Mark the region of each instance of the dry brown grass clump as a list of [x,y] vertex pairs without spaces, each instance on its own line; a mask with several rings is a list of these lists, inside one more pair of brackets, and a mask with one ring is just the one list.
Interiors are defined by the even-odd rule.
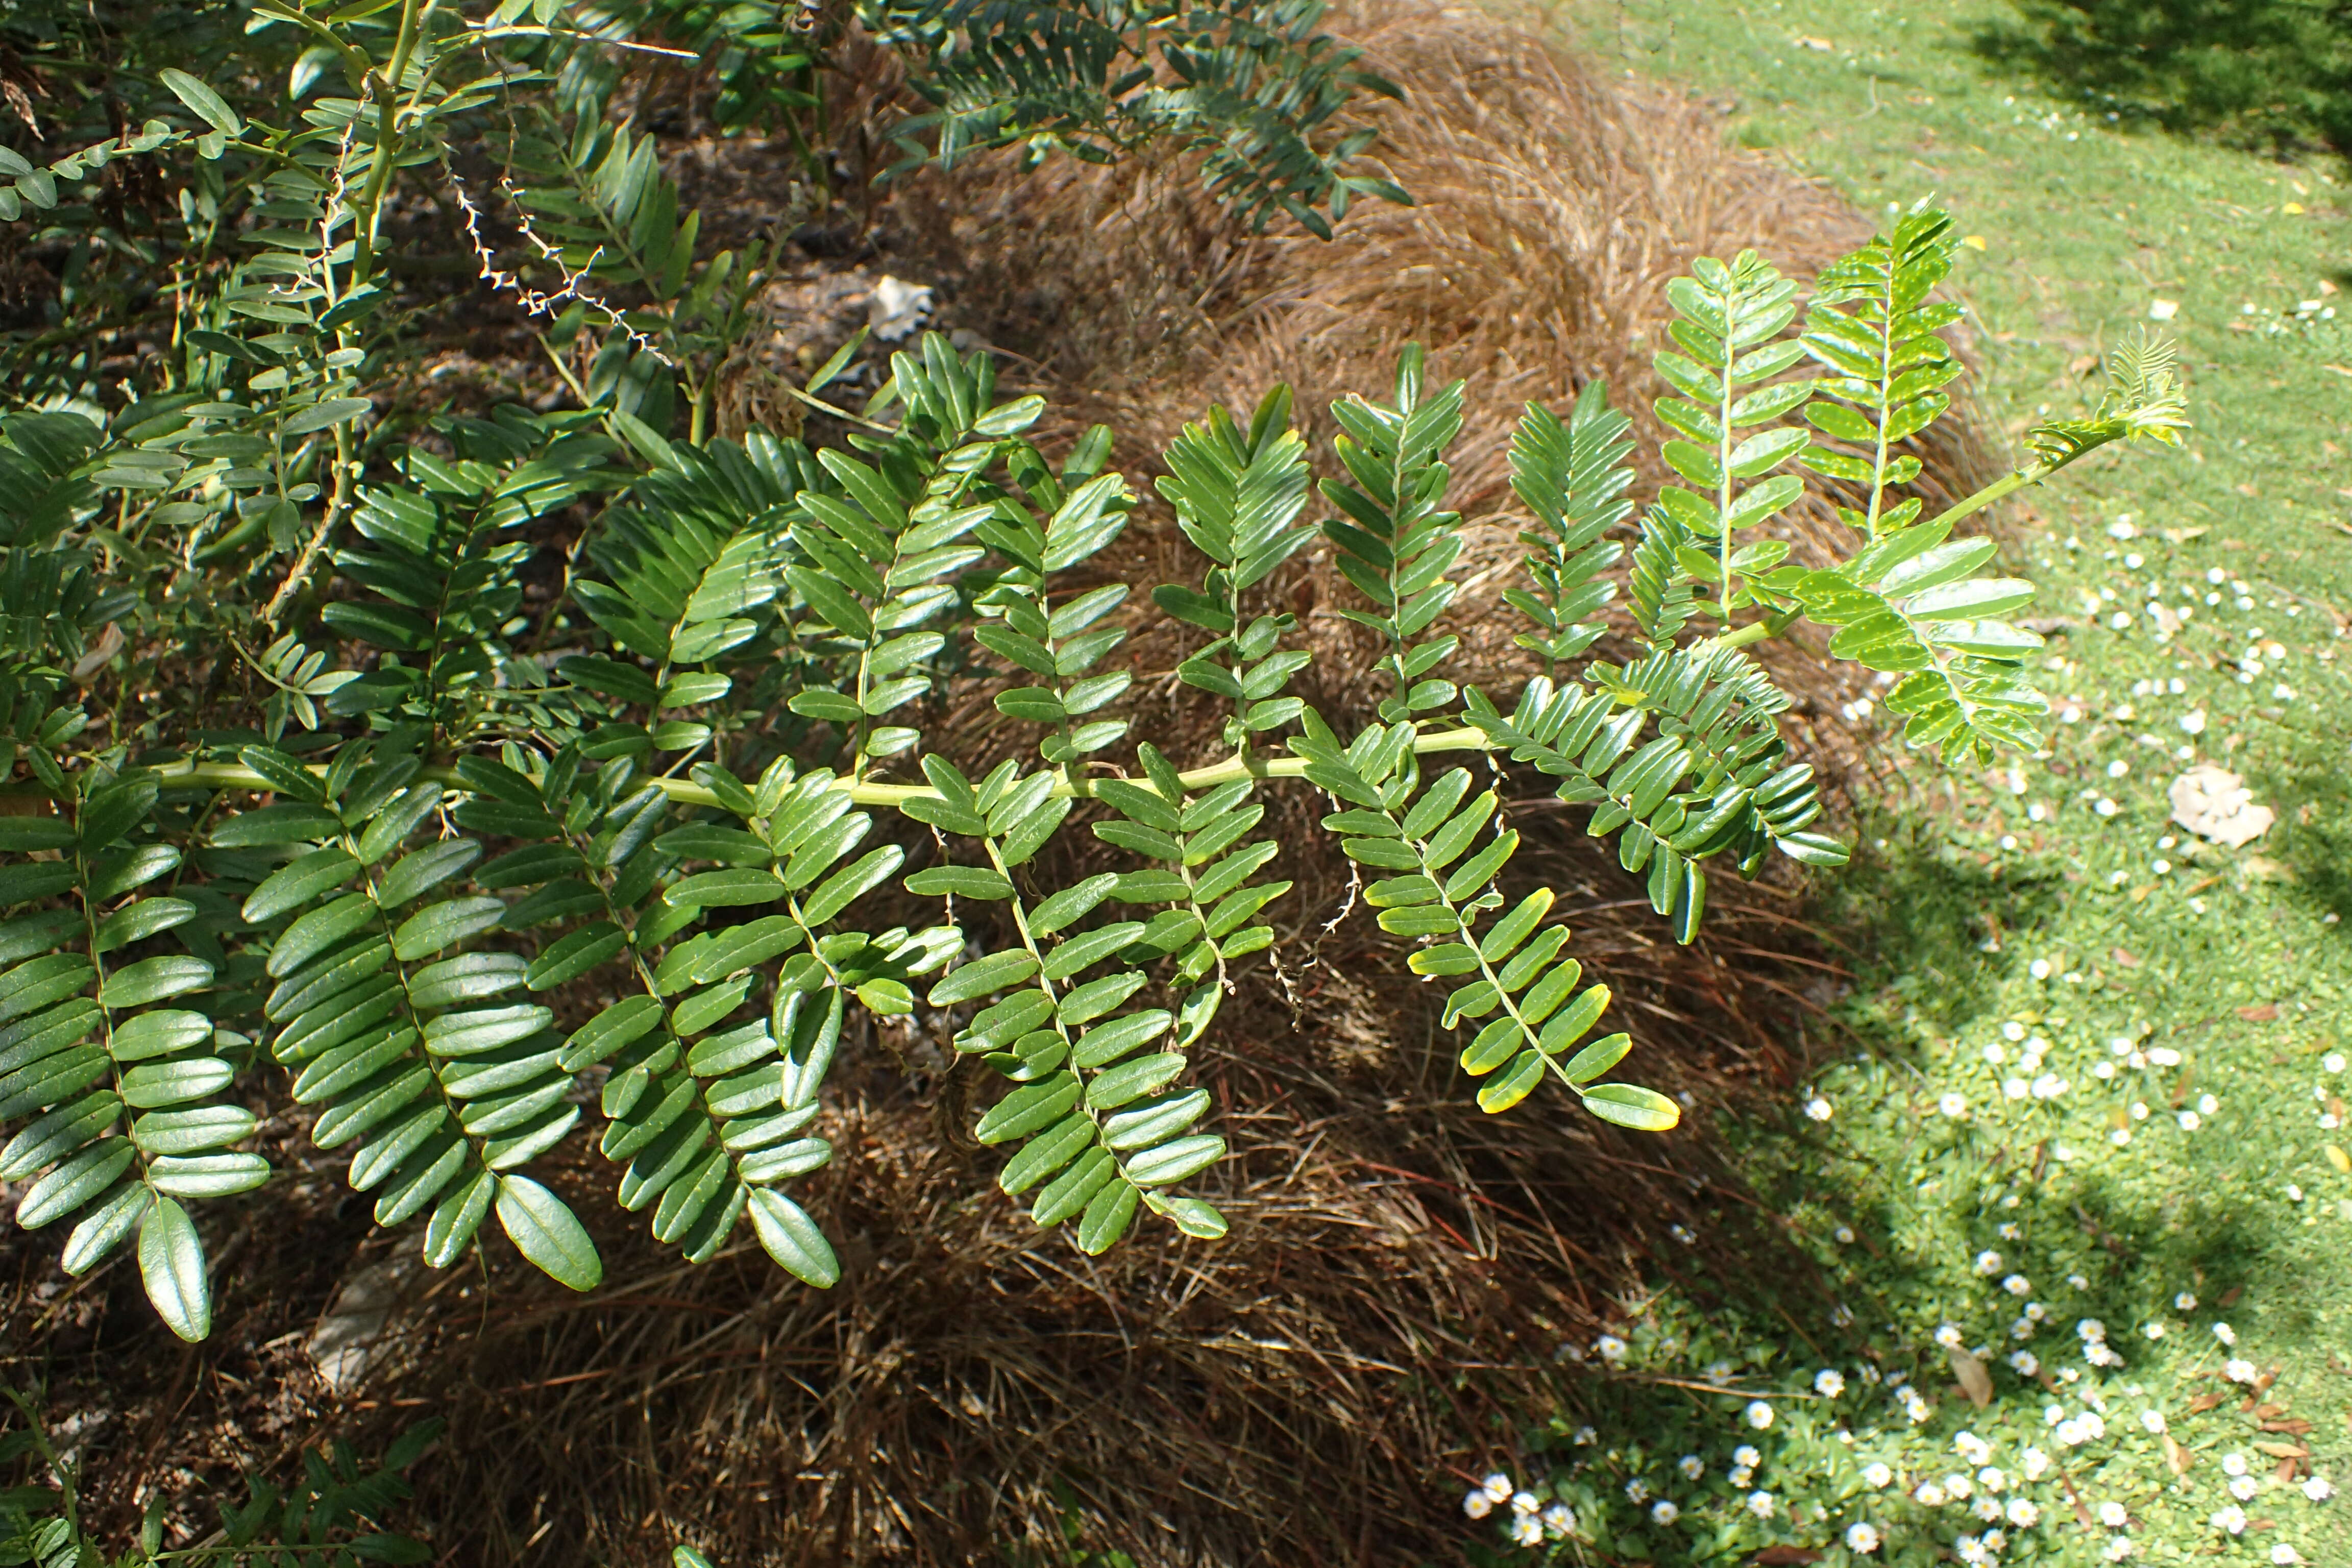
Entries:
[[[1528,1373],[1607,1319],[1654,1236],[1728,1186],[1699,1127],[1653,1140],[1616,1131],[1541,1095],[1502,1119],[1475,1111],[1425,988],[1360,910],[1347,919],[1347,871],[1315,826],[1319,799],[1275,789],[1265,829],[1289,846],[1279,968],[1248,974],[1197,1062],[1237,1153],[1203,1183],[1234,1223],[1221,1245],[1186,1244],[1151,1223],[1102,1260],[1033,1226],[992,1184],[1000,1157],[968,1140],[977,1064],[950,1068],[938,1038],[877,1031],[844,1055],[827,1131],[839,1153],[804,1198],[843,1250],[846,1277],[830,1294],[802,1290],[747,1244],[699,1270],[679,1265],[605,1201],[613,1177],[583,1149],[572,1178],[607,1258],[607,1287],[574,1299],[499,1256],[479,1275],[416,1278],[362,1409],[385,1425],[429,1411],[450,1417],[452,1440],[419,1478],[445,1562],[656,1563],[681,1539],[724,1563],[974,1563],[1052,1541],[1066,1498],[1087,1519],[1087,1545],[1121,1547],[1147,1564],[1398,1564],[1455,1555],[1454,1497],[1528,1415]],[[1458,624],[1469,678],[1507,686],[1514,655],[1488,611],[1512,556],[1504,455],[1519,408],[1604,378],[1644,426],[1664,283],[1698,255],[1756,247],[1802,276],[1868,231],[1827,189],[1726,145],[1711,110],[1594,77],[1533,37],[1472,13],[1412,9],[1362,18],[1359,35],[1407,100],[1380,110],[1384,159],[1418,205],[1358,209],[1334,243],[1239,231],[1172,168],[981,165],[921,180],[882,212],[896,270],[941,286],[944,321],[1019,355],[1070,426],[1111,423],[1129,473],[1148,480],[1159,448],[1212,400],[1244,405],[1286,379],[1310,423],[1342,392],[1381,393],[1403,342],[1429,345],[1432,377],[1471,381],[1454,494],[1475,527]],[[1591,973],[1615,988],[1641,1079],[1704,1105],[1785,1085],[1800,1068],[1782,1041],[1817,963],[1786,879],[1750,889],[1719,878],[1703,942],[1677,950],[1625,874],[1581,836],[1581,817],[1540,798],[1510,808],[1528,840],[1514,874],[1555,887]],[[303,1416],[335,1406],[276,1355],[325,1303],[313,1269],[187,1367],[146,1370],[117,1397],[124,1423],[210,1434],[159,1457],[211,1474],[252,1444],[227,1415],[252,1399],[207,1373],[238,1364],[296,1386]],[[1279,591],[1306,614],[1318,661],[1301,689],[1338,721],[1372,696],[1328,569],[1306,561]],[[1213,745],[1205,717],[1171,679],[1171,629],[1145,621],[1135,642],[1138,733],[1197,755]],[[1172,531],[1145,520],[1111,565],[1147,584],[1178,572]],[[1971,489],[1979,461],[1963,428],[1926,454],[1930,497]],[[975,689],[950,720],[961,757],[1014,747]],[[102,1331],[68,1345],[68,1378],[103,1379]],[[345,1273],[386,1252],[403,1237],[368,1240]],[[1832,527],[1817,495],[1799,531]],[[1835,742],[1799,724],[1801,754]]]

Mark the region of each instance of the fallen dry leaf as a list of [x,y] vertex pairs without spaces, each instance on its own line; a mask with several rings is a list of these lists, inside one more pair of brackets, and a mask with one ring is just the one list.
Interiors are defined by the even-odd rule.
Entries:
[[2273,1022],[2278,1016],[2278,1007],[2273,1003],[2237,1008],[2237,1016],[2243,1020],[2251,1022]]
[[2281,1420],[2263,1421],[2257,1429],[2292,1436],[2306,1436],[2313,1428],[2312,1423],[2305,1419],[2297,1417]]
[[2168,792],[2173,821],[2204,838],[2238,848],[2264,834],[2275,820],[2275,813],[2266,806],[2256,805],[2240,776],[2210,763],[2189,769],[2172,783]]
[[1979,1410],[1988,1408],[1993,1398],[1993,1384],[1983,1363],[1973,1355],[1961,1349],[1952,1348],[1948,1351],[1948,1358],[1955,1376],[1972,1404]]
[[2189,1404],[2189,1409],[2193,1414],[2200,1414],[2211,1410],[2223,1403],[2227,1395],[2221,1393],[2205,1393],[2193,1397]]
[[2168,1466],[2176,1476],[2184,1475],[2192,1464],[2190,1454],[2168,1434],[2161,1438]]
[[2297,1459],[2310,1457],[2310,1451],[2307,1447],[2275,1442],[2258,1442],[2253,1445],[2259,1451],[2276,1458]]
[[2325,1151],[2328,1162],[2339,1173],[2352,1174],[2352,1155],[2348,1155],[2346,1150],[2339,1145],[2328,1144]]
[[2126,967],[2138,967],[2142,960],[2126,949],[2117,947],[2111,950],[2111,956],[2115,962]]

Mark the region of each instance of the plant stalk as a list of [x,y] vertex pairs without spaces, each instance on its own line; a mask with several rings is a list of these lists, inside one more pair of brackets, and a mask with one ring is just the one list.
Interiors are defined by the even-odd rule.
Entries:
[[[165,763],[150,770],[163,787],[271,792],[275,787],[265,775],[239,764],[183,761]],[[1185,793],[1198,793],[1245,778],[1288,778],[1304,776],[1307,763],[1297,757],[1270,758],[1243,755],[1178,775]],[[858,805],[895,806],[911,799],[939,799],[939,791],[929,785],[874,784],[844,778],[833,784]],[[1467,727],[1420,734],[1413,747],[1418,753],[1493,750],[1496,743],[1481,731]],[[678,804],[713,807],[722,805],[717,794],[698,784],[668,776],[646,780]],[[432,766],[421,770],[418,778],[466,788],[455,767]],[[1095,793],[1088,781],[1056,780],[1052,795],[1091,798]],[[1,789],[0,795],[47,799],[47,790],[19,783]],[[1148,778],[1127,780],[1150,789]],[[323,776],[323,766],[313,766],[308,771]]]

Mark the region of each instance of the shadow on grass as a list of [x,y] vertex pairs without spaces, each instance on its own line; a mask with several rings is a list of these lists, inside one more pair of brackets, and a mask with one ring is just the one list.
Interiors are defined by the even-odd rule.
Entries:
[[2011,868],[1999,871],[1915,824],[1890,818],[1863,827],[1861,840],[1884,846],[1857,854],[1854,863],[1823,887],[1823,901],[1815,918],[1853,973],[1858,989],[1900,1009],[1914,1009],[1924,1022],[1945,1033],[1957,1033],[1985,1014],[2020,942],[2056,916],[2066,889],[2062,874]]
[[2274,858],[2286,868],[2302,900],[2338,918],[2337,936],[2352,935],[2352,775],[2331,761],[2307,755],[2297,762],[2253,774],[2248,780],[2257,800],[2272,803],[2282,819],[2267,845]]
[[2181,134],[2212,135],[2227,142],[2282,152],[2316,142],[2352,148],[2352,6],[2338,0],[2020,0],[2014,21],[1985,25],[1970,39],[1974,53],[1999,69],[2038,79],[2055,94],[2084,100],[2084,109]]

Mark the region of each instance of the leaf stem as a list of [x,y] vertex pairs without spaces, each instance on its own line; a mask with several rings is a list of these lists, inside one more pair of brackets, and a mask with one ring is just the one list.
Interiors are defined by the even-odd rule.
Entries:
[[[164,788],[243,789],[268,794],[277,787],[264,775],[240,764],[184,761],[163,763],[151,770]],[[1186,793],[1198,793],[1245,778],[1292,778],[1304,776],[1307,764],[1303,758],[1242,756],[1179,774]],[[857,805],[896,806],[908,800],[939,798],[939,791],[929,785],[874,784],[841,779],[833,787],[848,795]],[[1417,753],[1495,750],[1500,744],[1477,729],[1467,727],[1420,734],[1413,744]],[[721,805],[718,795],[701,784],[677,778],[654,777],[644,782],[661,790],[675,803],[700,806]],[[1095,791],[1087,781],[1055,780],[1054,795],[1091,798]],[[418,778],[465,788],[454,767],[426,767]],[[20,784],[0,787],[0,796],[47,798],[46,790]],[[1148,778],[1127,780],[1150,789]],[[326,769],[316,765],[309,771],[322,776]]]

